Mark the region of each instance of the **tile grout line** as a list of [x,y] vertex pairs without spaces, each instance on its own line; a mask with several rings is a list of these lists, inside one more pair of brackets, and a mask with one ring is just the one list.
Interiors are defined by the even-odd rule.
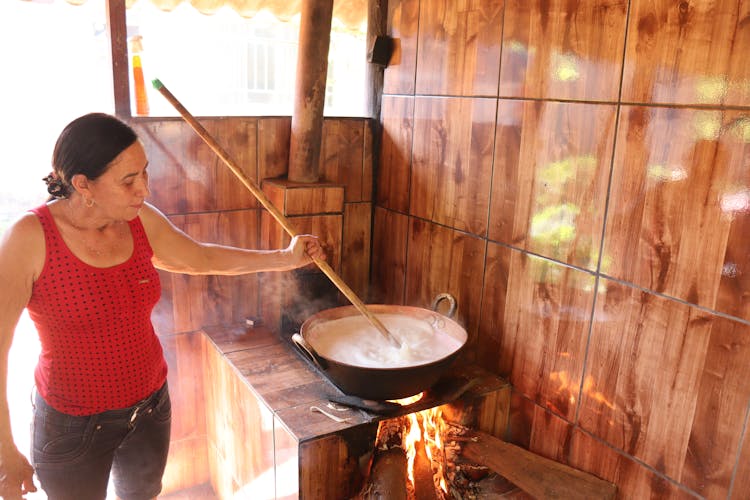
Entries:
[[[479,296],[479,305],[477,330],[475,339],[478,343],[482,328],[484,309],[484,296],[486,288],[487,276],[487,267],[489,244],[489,239],[490,223],[492,211],[492,198],[494,181],[495,167],[495,156],[497,145],[497,126],[499,115],[499,100],[495,100],[495,133],[493,139],[491,169],[486,222],[485,227],[484,248],[484,253],[481,284]],[[508,431],[505,428],[503,432]]]
[[420,0],[417,9],[416,37],[415,44],[414,75],[412,81],[412,94],[406,96],[411,98],[411,120],[409,160],[408,166],[407,195],[407,221],[405,247],[404,276],[402,291],[402,304],[407,304],[408,280],[409,244],[409,236],[411,233],[411,203],[412,181],[412,175],[414,152],[414,133],[415,127],[416,93],[416,83],[418,71],[419,57],[419,30],[420,26],[422,2]]
[[745,325],[750,326],[750,320],[729,314],[698,304],[689,302],[681,298],[665,294],[642,286],[635,283],[626,281],[606,274],[607,273],[600,273],[602,277],[619,284],[625,286],[639,290],[643,292],[651,294],[658,297],[685,305],[719,317]]
[[[569,423],[576,428],[578,432],[587,436],[613,452],[619,455],[635,462],[663,480],[696,498],[705,500],[703,497],[675,479],[669,476],[665,473],[655,468],[641,459],[603,439],[590,431],[585,429],[570,421],[563,416],[550,410],[550,409],[540,405],[522,393],[518,392],[519,397],[538,407],[547,414],[564,422]],[[565,464],[570,466],[570,460]]]
[[612,139],[612,150],[609,162],[609,175],[602,224],[599,251],[594,279],[593,299],[591,305],[591,312],[589,318],[589,323],[581,370],[576,408],[573,425],[580,428],[579,421],[584,390],[584,385],[594,329],[596,311],[598,303],[599,291],[599,285],[602,278],[601,270],[604,248],[608,214],[611,196],[617,146],[617,139],[620,123],[621,102],[624,74],[625,61],[628,39],[628,32],[630,20],[630,2],[628,2],[626,17],[624,41],[622,51],[622,60],[620,72],[618,99],[614,121],[614,127]]
[[[478,316],[477,332],[476,333],[478,343],[483,323],[482,319],[484,314],[484,297],[486,289],[487,275],[487,267],[489,244],[490,240],[489,236],[492,211],[492,203],[493,187],[495,179],[495,168],[496,148],[498,147],[497,134],[498,121],[500,110],[500,90],[502,67],[503,41],[505,24],[504,23],[507,4],[503,3],[502,12],[500,23],[500,48],[497,77],[496,96],[494,96],[495,106],[495,132],[493,138],[492,155],[492,159],[490,171],[490,180],[486,221],[485,225],[484,244],[484,254],[481,285],[479,297],[480,302]],[[509,422],[503,430],[504,434],[508,432]]]
[[[597,271],[585,268],[572,264],[499,241],[494,240],[460,229],[456,228],[422,217],[413,215],[382,206],[378,206],[384,210],[406,216],[412,219],[416,219],[475,238],[480,239],[485,239],[488,243],[492,243],[529,256],[551,262],[564,267],[588,274],[595,277],[597,276]],[[651,294],[655,296],[701,310],[710,314],[745,325],[750,326],[750,319],[746,319],[698,304],[689,302],[684,299],[666,294],[607,274],[599,272],[600,277],[627,287],[636,289]]]
[[413,94],[403,94],[395,93],[383,95],[395,96],[434,98],[440,99],[461,98],[477,98],[494,99],[510,101],[550,102],[559,103],[571,103],[620,106],[633,106],[651,108],[680,109],[714,110],[719,111],[736,111],[745,112],[750,110],[750,106],[740,105],[726,105],[719,103],[710,104],[690,103],[668,103],[613,100],[576,99],[548,97],[509,96],[483,94],[471,95],[415,93]]
[[730,479],[726,500],[731,500],[737,474],[738,474],[741,456],[744,440],[746,439],[748,427],[748,422],[750,419],[750,400],[746,407],[745,418],[743,424],[742,430],[739,437],[736,452],[736,458]]

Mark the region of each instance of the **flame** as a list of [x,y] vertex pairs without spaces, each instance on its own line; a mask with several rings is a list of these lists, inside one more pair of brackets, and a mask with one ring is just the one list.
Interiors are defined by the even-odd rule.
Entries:
[[425,393],[423,391],[422,393],[416,394],[416,395],[405,398],[393,400],[389,400],[389,401],[397,403],[403,406],[406,406],[420,400],[424,397]]
[[422,437],[418,420],[416,414],[411,414],[409,417],[409,428],[408,432],[404,438],[404,446],[406,450],[408,469],[408,477],[413,485],[415,481],[414,472],[414,467],[416,455],[416,443],[420,441]]
[[[408,477],[411,484],[415,485],[415,462],[417,451],[417,443],[423,442],[426,455],[433,467],[433,480],[444,493],[448,492],[442,464],[443,442],[441,437],[442,429],[442,410],[439,406],[407,415],[408,428],[403,436],[403,444],[407,457]],[[393,401],[405,406],[423,398],[424,392],[414,396]]]

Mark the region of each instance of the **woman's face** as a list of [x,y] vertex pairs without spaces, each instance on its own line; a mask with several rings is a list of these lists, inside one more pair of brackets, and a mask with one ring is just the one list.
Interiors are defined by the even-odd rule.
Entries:
[[146,198],[149,194],[147,169],[148,161],[143,147],[140,141],[136,142],[121,152],[109,165],[108,169],[97,179],[89,182],[92,197],[98,207],[105,212],[107,216],[120,220],[130,220],[136,217]]

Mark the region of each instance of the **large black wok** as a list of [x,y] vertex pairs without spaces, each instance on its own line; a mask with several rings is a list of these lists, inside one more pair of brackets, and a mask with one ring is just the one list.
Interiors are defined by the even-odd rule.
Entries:
[[[451,337],[458,342],[459,347],[449,354],[439,359],[403,367],[386,367],[380,368],[350,364],[323,356],[315,350],[315,339],[309,333],[314,330],[320,334],[322,327],[325,332],[325,323],[341,318],[361,314],[353,305],[324,310],[308,318],[301,326],[300,333],[293,336],[293,340],[299,349],[312,360],[330,381],[346,394],[366,399],[379,401],[405,398],[419,393],[433,386],[458,355],[465,345],[468,337],[464,328],[450,318],[455,313],[455,299],[448,294],[440,294],[433,303],[433,310],[409,306],[387,305],[367,305],[368,309],[375,315],[386,314],[396,314],[423,320]],[[437,306],[443,300],[450,300],[451,306],[447,316],[437,312]]]

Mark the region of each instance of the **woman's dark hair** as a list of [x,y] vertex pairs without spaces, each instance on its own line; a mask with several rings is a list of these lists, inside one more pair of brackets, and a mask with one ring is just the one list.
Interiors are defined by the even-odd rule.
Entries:
[[82,174],[91,180],[95,180],[107,170],[109,163],[139,138],[132,128],[114,116],[102,113],[90,113],[73,120],[63,129],[55,144],[52,161],[53,171],[50,175],[44,178],[49,194],[54,198],[67,198],[74,192],[71,183],[73,177],[78,174]]

